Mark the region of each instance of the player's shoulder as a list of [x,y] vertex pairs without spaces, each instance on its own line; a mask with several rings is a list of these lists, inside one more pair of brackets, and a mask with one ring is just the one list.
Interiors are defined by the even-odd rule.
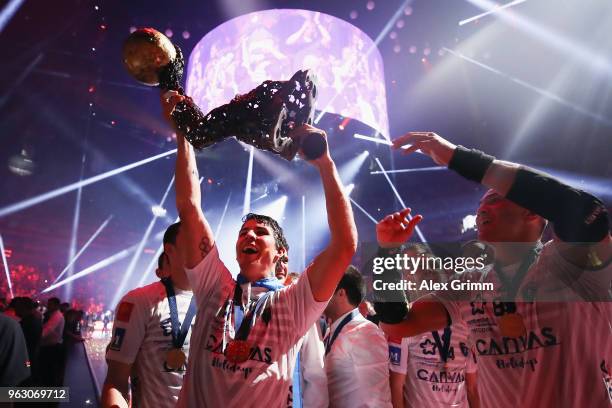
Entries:
[[373,336],[377,338],[379,337],[386,342],[386,338],[383,331],[375,324],[365,318],[359,313],[347,326],[347,334],[354,336]]
[[141,305],[147,305],[158,302],[162,300],[166,297],[165,287],[159,280],[150,284],[130,290],[121,300],[121,303],[126,302]]

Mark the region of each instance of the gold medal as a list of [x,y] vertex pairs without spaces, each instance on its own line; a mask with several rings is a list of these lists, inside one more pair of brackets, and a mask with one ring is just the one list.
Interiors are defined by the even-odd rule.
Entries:
[[225,351],[225,355],[228,360],[233,363],[242,363],[248,360],[251,350],[251,346],[247,341],[243,340],[232,340],[227,346]]
[[526,334],[526,328],[523,319],[521,315],[516,313],[507,313],[499,319],[498,323],[501,333],[504,337],[519,337]]
[[172,348],[167,352],[166,356],[166,360],[165,360],[167,367],[173,370],[180,370],[186,362],[186,356],[182,349],[176,348]]

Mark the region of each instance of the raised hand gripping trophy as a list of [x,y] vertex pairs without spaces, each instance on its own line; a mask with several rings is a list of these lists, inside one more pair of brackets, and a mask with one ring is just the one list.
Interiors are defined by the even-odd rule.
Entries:
[[[312,160],[321,156],[326,148],[325,138],[319,134],[308,134],[299,140],[292,138],[290,132],[295,128],[305,123],[312,124],[317,90],[314,75],[308,70],[299,70],[287,81],[266,81],[246,94],[237,96],[229,103],[216,108],[205,115],[189,97],[176,106],[172,116],[177,127],[195,148],[199,149],[209,146],[230,136],[261,149],[268,150],[279,155],[288,160],[292,160],[301,147],[306,159]],[[151,28],[142,28],[133,32],[123,44],[123,61],[129,73],[141,83],[183,93],[180,83],[183,74],[184,60],[181,50],[161,33]]]

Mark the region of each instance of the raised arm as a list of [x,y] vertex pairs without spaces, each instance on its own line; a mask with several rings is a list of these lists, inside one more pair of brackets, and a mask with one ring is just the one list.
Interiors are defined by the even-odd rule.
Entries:
[[519,164],[498,160],[481,152],[454,145],[433,132],[410,132],[394,141],[394,147],[398,149],[406,145],[411,145],[403,152],[410,153],[418,150],[428,155],[438,164],[446,166],[468,179],[481,183],[517,204],[548,220],[553,224],[556,237],[555,242],[562,256],[568,261],[580,267],[592,267],[594,254],[603,264],[610,258],[610,228],[606,208],[600,200],[586,192],[571,187],[548,175]]
[[[408,310],[406,300],[396,298],[397,293],[392,293],[392,296],[374,293],[374,297],[380,300],[374,304],[381,321],[380,326],[388,336],[396,338],[412,337],[423,333],[441,329],[449,325],[449,316],[444,306],[435,298],[428,295],[421,298]],[[401,211],[388,215],[377,224],[376,231],[378,244],[381,249],[378,255],[385,256],[387,252],[395,250],[409,240],[416,226],[423,219],[421,215],[414,216],[411,220],[407,218],[411,210],[407,208]],[[393,270],[382,273],[393,277],[401,279],[401,272]]]
[[163,111],[166,118],[173,126],[177,135],[177,143],[176,178],[175,182],[176,192],[176,204],[181,223],[181,228],[178,237],[180,247],[184,249],[186,268],[192,268],[199,264],[212,248],[214,243],[214,236],[201,208],[201,192],[196,160],[193,148],[174,125],[170,116],[176,104],[186,98],[171,90],[162,95],[161,99]]
[[[327,301],[333,294],[337,285],[349,264],[356,250],[357,244],[357,232],[350,204],[344,192],[343,187],[334,163],[327,149],[322,157],[311,162],[319,171],[323,186],[326,202],[327,216],[330,234],[330,240],[328,245],[314,260],[308,267],[306,272],[315,301]],[[325,135],[323,131],[308,125],[303,126],[295,131],[302,133],[316,132]]]

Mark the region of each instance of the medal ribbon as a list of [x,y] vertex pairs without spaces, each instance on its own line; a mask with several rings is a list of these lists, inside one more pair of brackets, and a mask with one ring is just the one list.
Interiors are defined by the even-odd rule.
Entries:
[[325,346],[325,356],[330,352],[331,348],[337,337],[345,325],[354,319],[359,313],[359,311],[355,309],[340,322],[331,336],[327,340]]
[[445,327],[444,332],[441,339],[437,331],[433,331],[431,332],[443,363],[446,364],[448,359],[450,349],[451,341],[451,336],[452,332],[450,327]]
[[238,275],[237,282],[233,298],[234,320],[234,327],[238,327],[235,333],[234,340],[246,340],[250,332],[251,328],[255,325],[256,317],[274,291],[284,288],[284,285],[275,277],[264,278],[249,284],[253,287],[260,287],[269,290],[259,297],[253,308],[249,298],[249,304],[243,309],[241,304],[242,294],[242,289],[241,285],[249,282],[241,275]]
[[175,292],[170,278],[162,279],[166,291],[169,305],[171,322],[171,329],[173,348],[181,349],[184,343],[192,321],[195,315],[196,311],[195,296],[192,296],[189,306],[182,324],[179,321]]
[[527,272],[531,266],[537,259],[543,247],[542,243],[538,241],[535,246],[524,259],[516,273],[512,279],[509,278],[504,274],[503,269],[497,262],[495,265],[495,270],[499,278],[502,282],[502,286],[509,296],[509,298],[514,299],[521,283]]

